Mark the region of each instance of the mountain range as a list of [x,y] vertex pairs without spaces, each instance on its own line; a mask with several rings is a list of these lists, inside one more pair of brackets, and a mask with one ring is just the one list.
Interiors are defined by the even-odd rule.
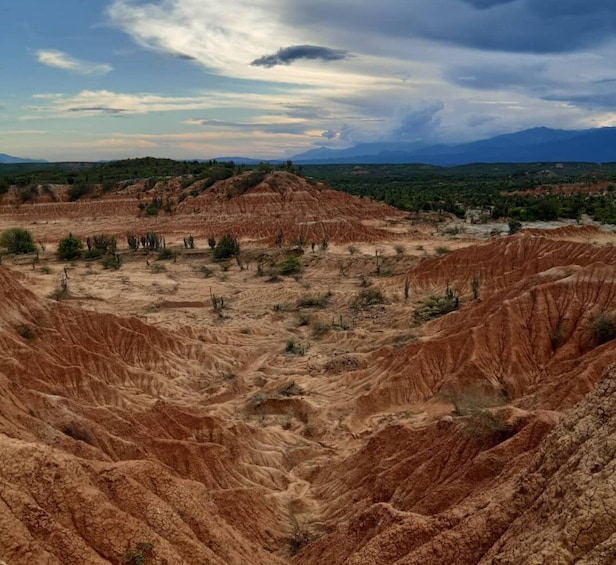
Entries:
[[0,153],[0,164],[5,164],[28,163],[43,163],[48,161],[40,159],[29,159],[16,157],[2,153]]
[[420,142],[383,142],[365,143],[344,149],[317,148],[292,156],[292,162],[299,164],[358,164],[399,163],[421,163],[444,166],[474,163],[513,162],[616,162],[616,128],[609,127],[583,130],[564,130],[538,127],[521,131],[472,142],[457,144],[428,144]]

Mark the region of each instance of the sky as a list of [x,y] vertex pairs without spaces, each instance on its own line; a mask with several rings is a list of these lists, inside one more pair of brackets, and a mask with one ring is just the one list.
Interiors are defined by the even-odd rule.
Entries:
[[616,3],[612,0],[206,0],[21,0],[0,3],[0,153],[53,161],[98,160],[146,156],[198,159],[232,156],[287,158],[314,147],[342,148],[365,142],[388,141],[459,143],[538,126],[576,129],[616,126]]

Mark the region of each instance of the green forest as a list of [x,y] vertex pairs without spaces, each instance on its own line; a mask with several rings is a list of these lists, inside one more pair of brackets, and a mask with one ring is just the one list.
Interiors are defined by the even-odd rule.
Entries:
[[[294,165],[289,161],[278,165],[262,164],[255,166],[238,165],[232,162],[202,161],[179,161],[149,157],[101,163],[0,164],[0,195],[14,185],[20,188],[26,202],[35,187],[56,184],[70,184],[69,199],[74,200],[89,194],[96,184],[105,192],[122,183],[129,183],[137,179],[149,179],[152,186],[159,180],[184,176],[183,188],[198,180],[207,179],[206,187],[220,180],[254,169],[264,173],[274,168],[294,171],[312,181],[323,182],[335,189],[361,197],[371,198],[410,212],[445,211],[463,218],[469,209],[482,210],[493,219],[504,218],[523,221],[552,220],[560,218],[579,219],[583,213],[600,222],[616,224],[616,163],[599,164],[589,163],[476,164],[453,167],[441,167],[417,164],[375,165]],[[564,193],[561,187],[576,184],[576,191]]]

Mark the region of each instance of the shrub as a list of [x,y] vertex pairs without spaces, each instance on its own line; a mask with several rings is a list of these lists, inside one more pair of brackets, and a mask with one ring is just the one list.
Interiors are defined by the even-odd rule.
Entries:
[[328,332],[332,328],[328,323],[321,320],[315,320],[312,324],[312,333],[313,337],[318,338],[322,336]]
[[73,202],[86,195],[91,191],[91,187],[84,181],[80,180],[69,187],[68,192],[68,197],[69,201]]
[[83,244],[81,240],[76,237],[71,233],[59,242],[56,254],[60,260],[74,260],[81,257],[83,250]]
[[299,355],[304,355],[305,351],[304,347],[296,342],[295,340],[289,339],[286,344],[285,348],[285,352],[290,354]]
[[517,220],[512,220],[508,222],[509,234],[512,235],[519,231],[522,227],[521,221]]
[[595,317],[592,323],[592,330],[598,344],[601,345],[613,340],[616,338],[616,316],[612,313],[606,313],[604,312]]
[[439,246],[435,248],[435,250],[438,255],[442,255],[446,254],[450,252],[450,250],[448,247],[444,246]]
[[89,260],[96,260],[100,258],[104,255],[105,255],[105,251],[100,249],[94,248],[90,249],[88,249],[84,251],[82,255],[83,255],[84,259]]
[[120,269],[122,262],[121,257],[117,254],[109,254],[104,257],[101,263],[105,269],[109,269],[116,270]]
[[131,547],[126,550],[121,557],[121,565],[146,565],[149,559],[154,556],[153,548],[153,544],[148,542],[139,542],[135,547]]
[[[107,252],[115,253],[117,246],[117,241],[115,237],[102,234],[98,234],[91,237],[86,237],[86,244],[89,252],[93,252],[91,258],[96,258]],[[97,256],[96,252],[99,252]]]
[[230,234],[225,234],[220,239],[213,250],[213,257],[215,261],[222,261],[237,256],[240,252],[240,245],[237,239]]
[[324,308],[328,304],[329,300],[329,295],[314,295],[312,296],[306,296],[299,299],[297,305],[301,308]]
[[414,319],[416,323],[423,323],[441,316],[456,310],[459,308],[459,298],[455,291],[448,287],[444,295],[440,296],[435,295],[431,296],[418,306],[414,313]]
[[159,260],[163,260],[174,259],[176,255],[176,254],[172,249],[164,247],[159,250],[157,255]]
[[9,253],[20,254],[36,252],[35,244],[31,232],[21,228],[9,228],[0,234],[0,247],[6,248]]
[[374,288],[368,288],[359,292],[356,297],[353,303],[353,307],[360,308],[378,304],[383,304],[385,301],[382,291],[378,289]]
[[279,273],[282,275],[290,275],[300,273],[302,269],[302,265],[297,257],[293,255],[291,255],[282,262],[279,268]]
[[24,339],[29,341],[35,338],[36,334],[35,330],[32,326],[23,324],[25,325],[20,325],[16,327],[17,333]]

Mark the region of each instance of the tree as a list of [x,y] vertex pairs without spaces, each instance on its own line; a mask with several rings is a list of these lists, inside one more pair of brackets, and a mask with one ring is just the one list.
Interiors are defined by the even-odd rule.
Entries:
[[224,234],[220,239],[213,251],[213,257],[215,261],[221,261],[239,255],[240,251],[240,245],[237,239],[230,234]]
[[32,253],[36,251],[36,249],[31,232],[22,228],[9,228],[0,234],[0,247],[6,248],[9,253],[19,254],[28,253]]
[[57,250],[57,257],[61,260],[73,260],[81,257],[83,248],[83,244],[81,240],[76,237],[71,233],[59,242]]
[[522,223],[518,220],[510,220],[508,224],[509,230],[509,234],[512,235],[519,231],[522,227]]

